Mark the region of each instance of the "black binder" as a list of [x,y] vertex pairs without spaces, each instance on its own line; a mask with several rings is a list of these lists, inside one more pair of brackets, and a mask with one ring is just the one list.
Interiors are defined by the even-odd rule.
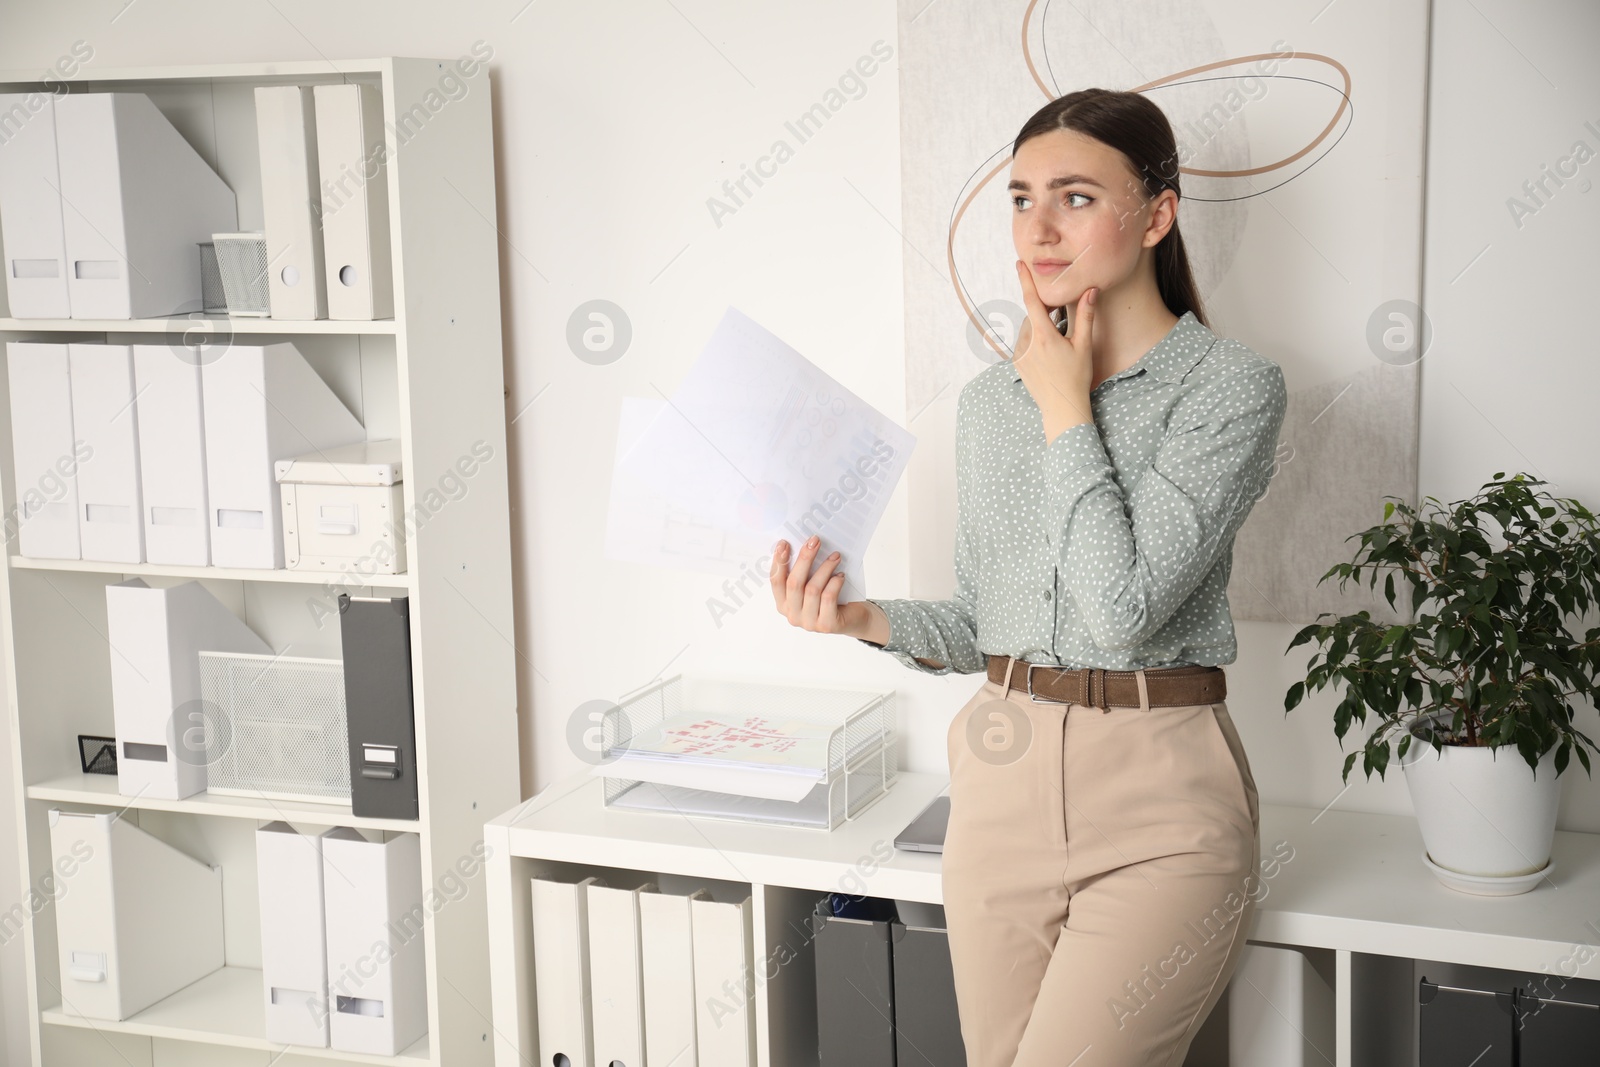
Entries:
[[967,1060],[961,1034],[947,931],[894,923],[892,928],[895,1017],[898,1067],[966,1067]]
[[1430,982],[1424,977],[1419,981],[1420,1020],[1419,1067],[1511,1067],[1513,1063],[1513,1006],[1511,991],[1498,992],[1452,987]]
[[1561,999],[1542,999],[1519,988],[1516,992],[1518,1039],[1518,1064],[1522,1067],[1591,1067],[1596,1061],[1596,1048],[1600,1046],[1600,1006]]
[[419,813],[409,625],[408,597],[354,597],[341,593],[339,599],[353,816],[417,820]]
[[895,1067],[894,989],[889,920],[847,918],[830,914],[829,898],[824,897],[812,918],[815,928],[817,1007],[820,1067]]

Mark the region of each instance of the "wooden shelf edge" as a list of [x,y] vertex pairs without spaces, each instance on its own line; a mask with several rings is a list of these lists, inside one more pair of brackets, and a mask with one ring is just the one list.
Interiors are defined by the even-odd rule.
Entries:
[[342,572],[324,572],[303,570],[209,567],[88,560],[51,559],[10,555],[10,566],[15,569],[201,579],[276,582],[312,585],[331,584],[340,587],[368,587],[410,589],[412,573],[359,575]]
[[40,319],[0,317],[0,332],[176,333],[194,335],[197,343],[208,334],[225,339],[238,335],[369,335],[392,336],[401,332],[395,319],[369,320],[292,320],[211,315],[198,315],[194,317],[178,316],[138,319]]
[[[251,968],[224,966],[124,1021],[117,1021],[77,1016],[62,1011],[59,1004],[41,1009],[40,1020],[42,1024],[82,1028],[163,1039],[301,1055],[350,1063],[375,1064],[431,1064],[430,1035],[426,1034],[394,1057],[307,1046],[283,1045],[263,1037],[261,971]],[[192,1020],[242,1017],[259,1021],[253,1032],[195,1025]]]
[[109,775],[75,774],[26,786],[25,795],[29,801],[47,801],[270,821],[278,820],[317,826],[339,826],[418,833],[423,829],[421,821],[352,816],[349,805],[327,804],[203,793],[179,800],[145,797],[130,797],[119,793],[117,779]]

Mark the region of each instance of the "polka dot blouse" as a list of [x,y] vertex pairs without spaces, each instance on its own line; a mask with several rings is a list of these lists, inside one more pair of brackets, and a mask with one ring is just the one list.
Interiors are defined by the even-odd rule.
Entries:
[[1189,312],[1132,366],[1098,384],[1090,394],[1094,422],[1072,425],[1047,444],[1039,409],[1012,362],[1002,360],[971,379],[960,393],[957,412],[957,518],[954,596],[949,600],[873,599],[889,617],[890,641],[881,647],[913,669],[934,674],[982,672],[988,655],[1007,655],[1042,664],[1127,670],[1191,664],[1220,665],[1234,661],[1238,649],[1227,597],[1234,536],[1270,479],[1288,395],[1280,366],[1237,341],[1221,339]]

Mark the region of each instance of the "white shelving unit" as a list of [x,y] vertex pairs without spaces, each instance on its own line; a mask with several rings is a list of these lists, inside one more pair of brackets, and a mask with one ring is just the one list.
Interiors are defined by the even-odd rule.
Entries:
[[[537,1057],[529,879],[536,875],[573,879],[593,874],[626,886],[648,878],[734,885],[731,897],[752,896],[757,1047],[759,1067],[817,1067],[815,949],[805,934],[804,919],[819,896],[830,891],[941,904],[940,855],[894,851],[893,838],[947,782],[943,776],[902,771],[890,792],[858,818],[830,833],[669,815],[604,810],[600,779],[581,774],[555,784],[488,823],[490,929],[497,1067],[521,1067]],[[1415,959],[1586,979],[1600,978],[1600,956],[1573,951],[1592,942],[1600,891],[1600,834],[1557,832],[1551,881],[1524,895],[1504,898],[1476,897],[1443,887],[1421,863],[1422,842],[1414,818],[1263,804],[1261,811],[1262,857],[1281,861],[1262,869],[1249,941],[1302,949],[1335,992],[1333,1067],[1409,1067],[1412,1063]]]
[[[450,59],[383,59],[82,70],[70,91],[144,91],[236,192],[240,229],[260,229],[261,201],[253,90],[260,85],[366,83],[382,89],[386,130],[396,317],[382,321],[291,321],[196,315],[139,321],[9,319],[0,285],[0,342],[24,340],[194,343],[292,341],[365,426],[368,438],[402,440],[408,573],[370,576],[22,558],[11,540],[0,573],[0,611],[22,882],[0,897],[23,901],[2,920],[25,947],[32,1064],[52,1067],[90,1063],[291,1067],[329,1062],[471,1065],[492,1062],[482,822],[520,798],[506,439],[490,87],[487,67],[465,76]],[[349,806],[203,794],[180,800],[120,797],[113,777],[80,773],[75,735],[113,735],[104,586],[136,575],[157,586],[198,579],[281,653],[339,657],[338,593],[410,596],[420,819],[354,818]],[[421,834],[429,1034],[395,1058],[278,1045],[264,1038],[254,830],[279,819],[314,832],[332,826]],[[142,828],[223,869],[226,966],[122,1023],[82,1018],[61,1010],[47,811],[121,811]],[[0,493],[13,534],[17,495],[12,471],[8,397],[0,400]],[[0,71],[0,92],[50,91],[39,71]],[[468,91],[440,94],[447,69]]]

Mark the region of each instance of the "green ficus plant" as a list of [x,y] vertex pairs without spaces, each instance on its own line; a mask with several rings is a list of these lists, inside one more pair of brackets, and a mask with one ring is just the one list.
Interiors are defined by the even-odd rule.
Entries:
[[[1340,587],[1365,575],[1370,589],[1382,574],[1385,599],[1395,607],[1397,579],[1409,584],[1414,622],[1394,625],[1373,622],[1367,609],[1325,624],[1329,611],[1298,631],[1285,651],[1312,640],[1322,649],[1308,660],[1306,679],[1291,686],[1285,696],[1286,715],[1312,690],[1338,682],[1344,694],[1334,713],[1334,731],[1341,744],[1353,720],[1365,724],[1370,710],[1379,722],[1362,747],[1345,758],[1341,780],[1346,781],[1358,755],[1368,779],[1375,770],[1383,778],[1396,733],[1400,760],[1413,742],[1412,723],[1430,723],[1419,732],[1437,751],[1443,744],[1515,748],[1536,772],[1539,759],[1554,747],[1554,769],[1559,776],[1575,751],[1587,774],[1592,772],[1587,748],[1600,750],[1574,723],[1574,701],[1594,702],[1600,687],[1600,627],[1589,628],[1580,641],[1567,627],[1600,600],[1600,534],[1595,517],[1582,503],[1537,489],[1544,481],[1498,471],[1473,497],[1443,505],[1430,495],[1419,512],[1398,498],[1385,497],[1384,522],[1354,535],[1361,542],[1351,562],[1333,565],[1317,584],[1337,574]],[[1490,529],[1504,545],[1490,542]]]

